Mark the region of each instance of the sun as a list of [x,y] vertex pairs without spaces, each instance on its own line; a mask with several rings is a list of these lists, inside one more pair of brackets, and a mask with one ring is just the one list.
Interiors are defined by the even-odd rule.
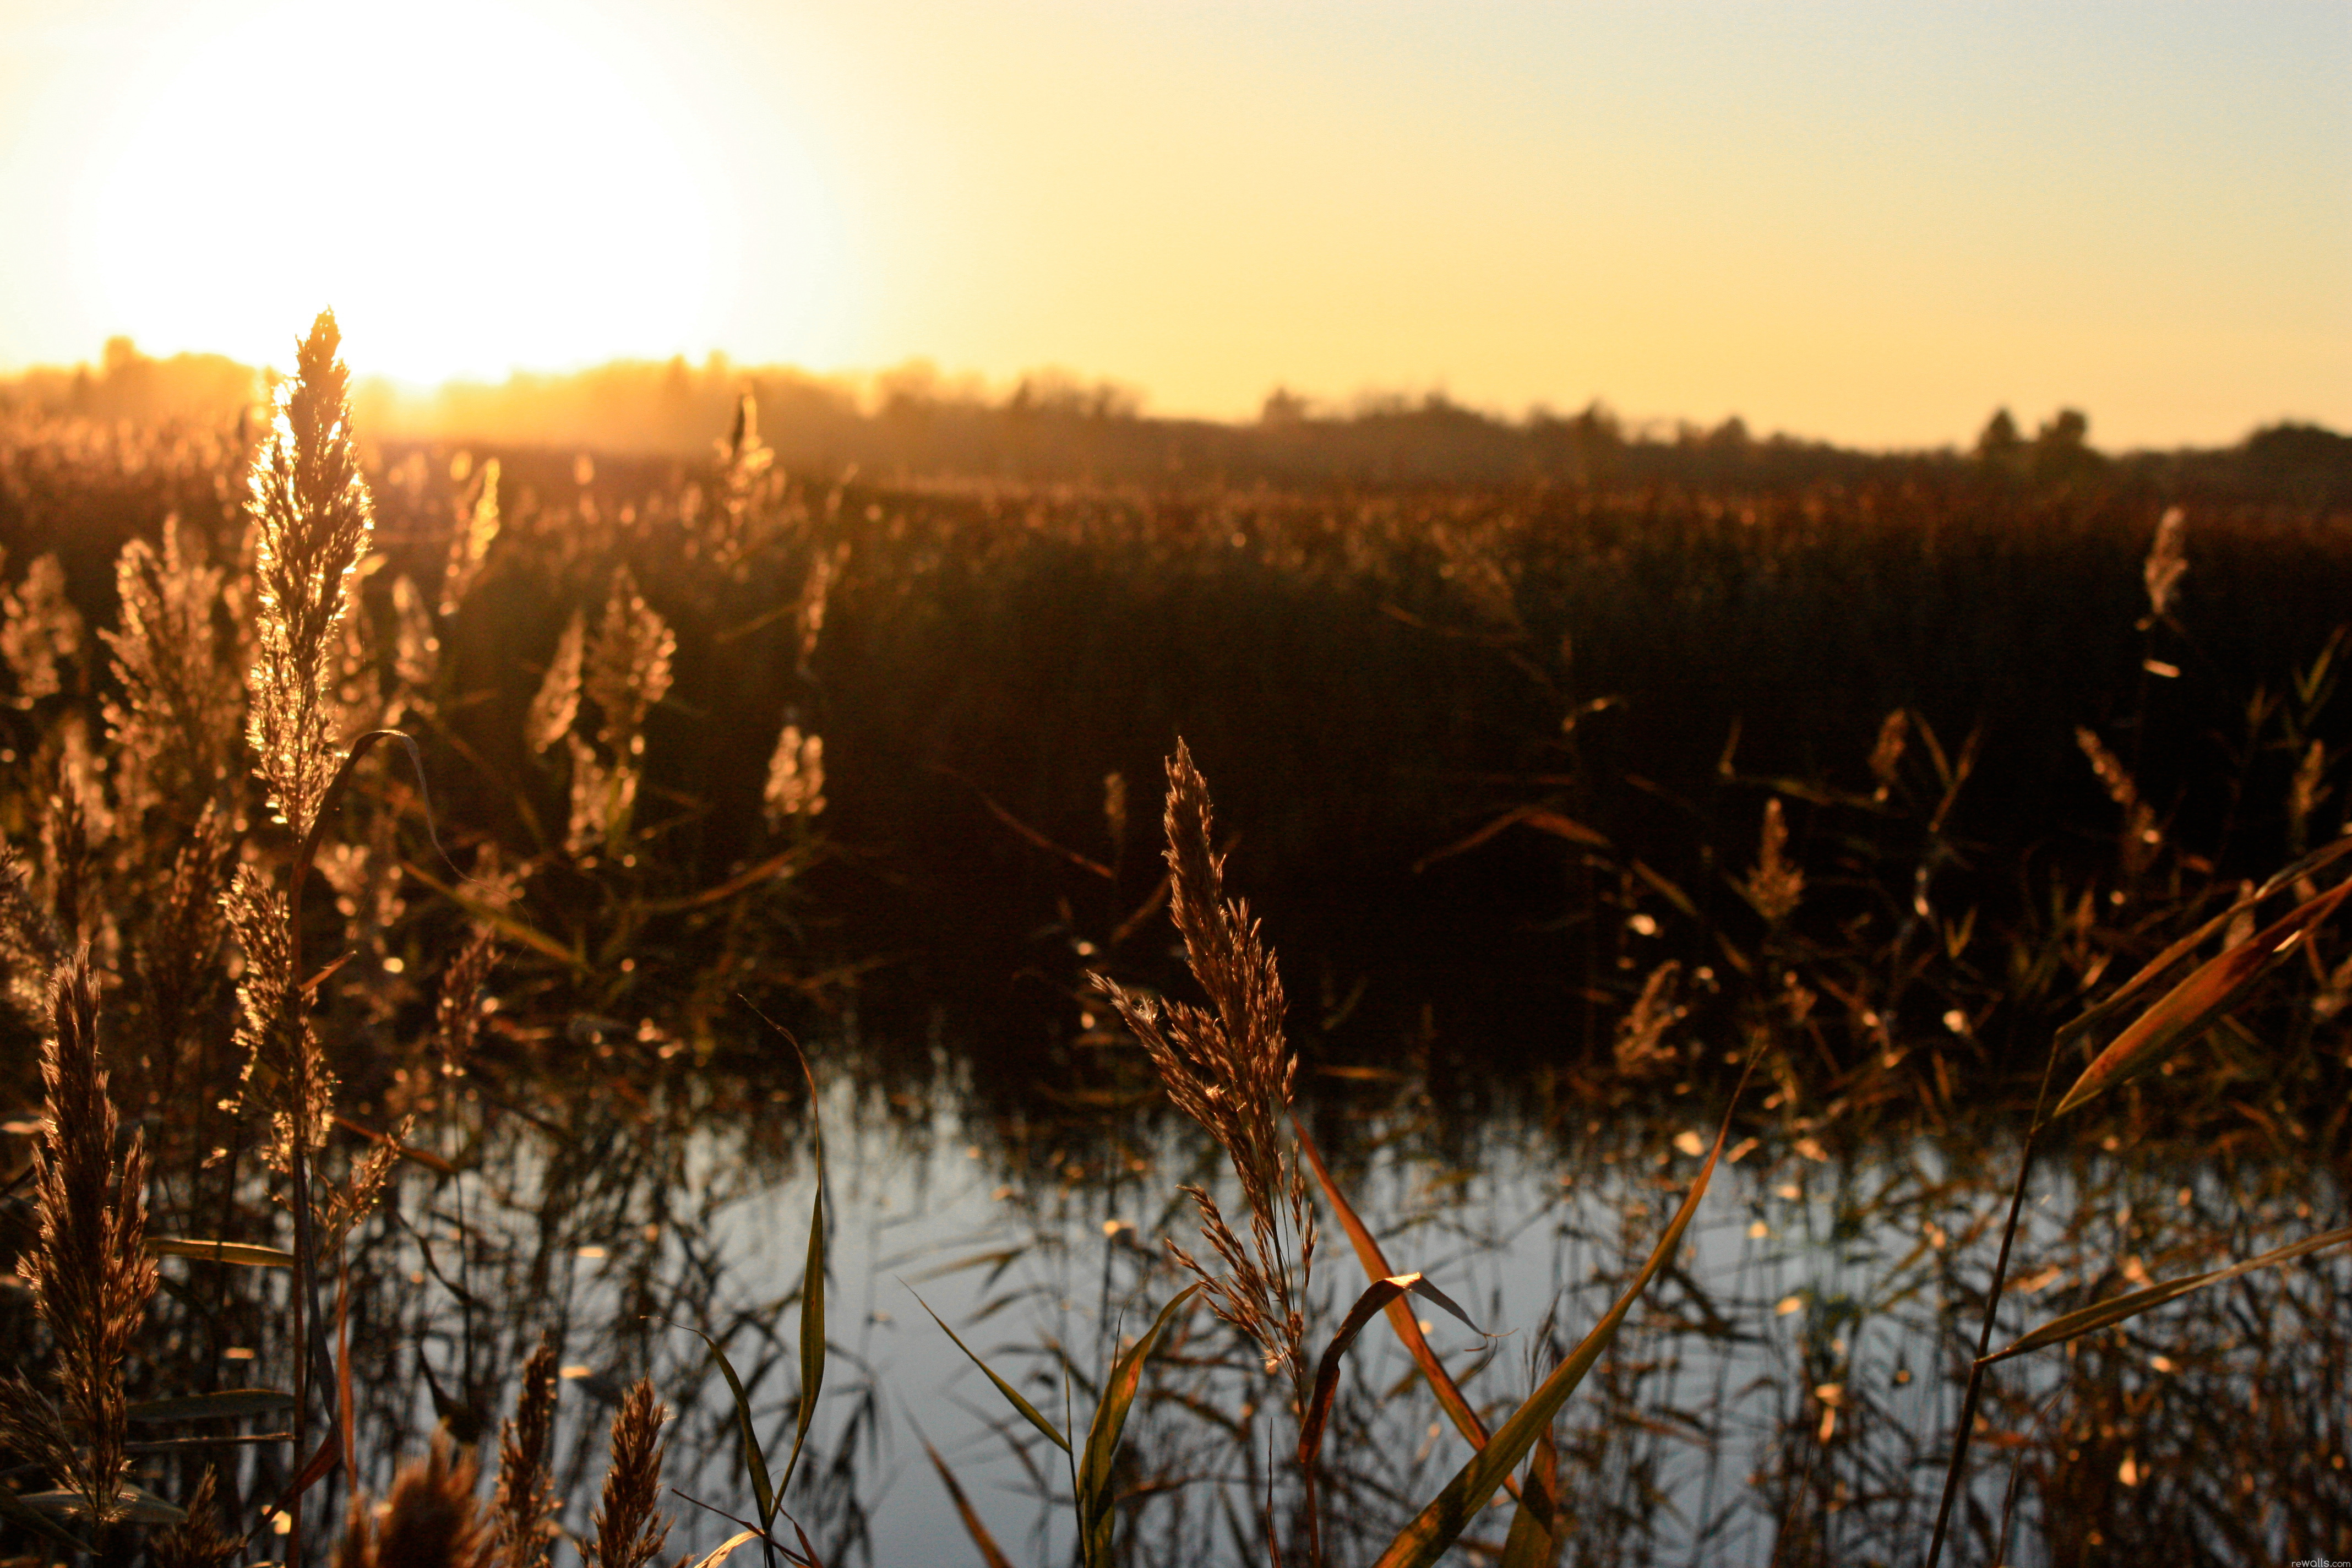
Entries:
[[271,7],[204,40],[172,74],[144,89],[80,200],[85,268],[105,316],[149,347],[209,349],[267,362],[283,359],[293,336],[322,305],[336,310],[354,370],[421,382],[701,350],[716,342],[733,285],[720,152],[688,106],[661,91],[652,73],[619,63],[627,43],[572,24],[585,9],[535,11],[499,0],[426,0],[397,7],[301,0]]

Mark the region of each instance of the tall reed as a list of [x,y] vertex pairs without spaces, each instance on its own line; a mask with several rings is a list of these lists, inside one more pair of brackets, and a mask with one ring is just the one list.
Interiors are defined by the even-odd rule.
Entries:
[[121,1518],[127,1463],[123,1368],[156,1284],[156,1268],[145,1254],[147,1154],[137,1134],[117,1162],[118,1121],[100,1050],[98,990],[89,954],[85,950],[68,959],[52,983],[49,1029],[41,1051],[46,1110],[34,1150],[37,1237],[17,1268],[55,1344],[57,1404],[53,1406],[19,1385],[6,1399],[9,1425],[80,1494],[86,1518],[102,1525]]

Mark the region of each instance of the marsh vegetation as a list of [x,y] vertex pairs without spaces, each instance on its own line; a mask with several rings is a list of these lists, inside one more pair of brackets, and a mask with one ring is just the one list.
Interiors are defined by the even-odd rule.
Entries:
[[215,430],[12,414],[0,430],[1,648],[13,683],[0,760],[9,1291],[0,1532],[26,1558],[626,1564],[724,1550],[803,1562],[1897,1563],[2352,1556],[2345,1168],[2352,1094],[2342,668],[2352,520],[2327,500],[2024,459],[1445,484],[894,478],[780,464],[747,397],[709,461],[363,442],[323,318],[268,419]]

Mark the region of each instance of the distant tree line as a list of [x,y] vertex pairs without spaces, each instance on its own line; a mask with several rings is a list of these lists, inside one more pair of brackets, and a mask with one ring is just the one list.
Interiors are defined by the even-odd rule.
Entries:
[[[742,367],[715,354],[702,363],[622,361],[562,375],[520,373],[499,384],[457,383],[418,393],[382,381],[361,384],[352,401],[360,426],[378,438],[703,458],[730,426],[740,394],[756,396],[761,432],[784,464],[809,471],[857,470],[879,479],[950,476],[1152,484],[1251,482],[1461,487],[1654,484],[1757,489],[1970,472],[2003,486],[2123,486],[2179,496],[2337,506],[2352,503],[2352,437],[2294,422],[2264,426],[2230,448],[2105,455],[2090,446],[2087,416],[2062,408],[2027,437],[2008,408],[1994,413],[1969,449],[1873,454],[1780,435],[1758,437],[1736,416],[1717,426],[1632,427],[1600,403],[1570,415],[1538,408],[1516,420],[1469,408],[1441,395],[1370,396],[1334,409],[1277,387],[1253,422],[1148,417],[1134,391],[1053,371],[1031,373],[1004,391],[918,363],[864,378],[827,378],[784,367]],[[153,425],[231,423],[266,394],[266,374],[215,354],[151,358],[115,337],[96,366],[33,369],[0,382],[0,409]]]

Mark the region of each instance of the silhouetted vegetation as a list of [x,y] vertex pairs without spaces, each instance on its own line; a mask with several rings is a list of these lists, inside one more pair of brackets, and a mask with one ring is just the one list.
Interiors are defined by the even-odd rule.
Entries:
[[[1943,1476],[1976,1557],[2029,1537],[2051,1562],[2352,1552],[2342,1258],[2273,1252],[2340,1238],[2352,1130],[2352,958],[2343,931],[2352,519],[2343,437],[2284,426],[2226,453],[2102,458],[2069,412],[2028,437],[2000,415],[1969,453],[1874,458],[1720,430],[1639,438],[1601,413],[1505,423],[1433,399],[1324,415],[1282,395],[1247,428],[1148,421],[1117,391],[1041,381],[995,399],[906,377],[873,404],[710,367],[620,367],[537,390],[547,419],[639,419],[642,442],[354,439],[326,321],[271,417],[189,418],[182,393],[218,369],[116,353],[99,375],[18,383],[0,420],[0,650],[12,685],[0,724],[0,1070],[20,1293],[0,1303],[6,1359],[45,1372],[5,1401],[5,1539],[117,1560],[226,1563],[251,1528],[317,1547],[351,1509],[341,1560],[544,1563],[565,1528],[587,1562],[647,1562],[662,1542],[665,1467],[789,1558],[870,1557],[888,1399],[823,1286],[850,1139],[929,1169],[965,1140],[1025,1230],[937,1262],[976,1285],[949,1323],[1030,1310],[1034,1334],[981,1352],[1033,1406],[983,1437],[1028,1478],[1048,1545],[1090,1562],[1430,1560],[1457,1529],[1514,1563],[1720,1553],[1803,1563],[1911,1559],[1931,1535]],[[1445,1194],[1521,1184],[1549,1251],[1550,1316],[1479,1319],[1533,1342],[1439,1354],[1397,1269],[1517,1253]],[[782,1280],[737,1250],[798,1178]],[[2069,1347],[1979,1373],[1997,1319]],[[2261,1258],[2172,1305],[2118,1294]],[[1982,1421],[1972,1470],[1951,1441],[1962,1386]],[[971,1446],[930,1458],[959,1509]],[[2000,1190],[2036,1194],[2009,1253]],[[1214,1258],[1166,1257],[1198,1216]],[[1322,1358],[1353,1300],[1365,1339]],[[1507,1468],[1521,1500],[1477,1517]]]

